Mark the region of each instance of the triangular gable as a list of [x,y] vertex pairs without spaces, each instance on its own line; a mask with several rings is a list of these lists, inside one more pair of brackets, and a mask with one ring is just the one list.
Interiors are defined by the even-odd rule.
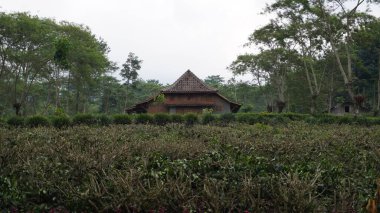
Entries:
[[197,92],[195,93],[202,92],[211,92],[213,93],[218,91],[208,86],[200,79],[193,73],[189,70],[188,69],[175,83],[170,86],[162,90],[163,93],[188,93]]

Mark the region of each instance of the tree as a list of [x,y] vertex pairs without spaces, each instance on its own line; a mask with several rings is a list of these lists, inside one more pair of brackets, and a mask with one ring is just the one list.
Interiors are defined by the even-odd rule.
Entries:
[[55,35],[51,33],[55,28],[55,24],[52,20],[46,19],[40,19],[36,16],[32,16],[26,13],[18,13],[10,14],[0,13],[1,31],[1,63],[0,79],[4,85],[3,90],[12,97],[7,98],[12,104],[16,111],[16,114],[20,114],[23,107],[26,114],[25,107],[30,94],[31,88],[35,82],[45,77],[50,69],[49,63],[51,62],[51,57],[53,48],[52,41]]
[[144,62],[137,57],[134,53],[130,52],[126,61],[122,66],[123,67],[121,70],[120,74],[123,78],[123,80],[125,80],[126,89],[125,102],[125,108],[127,107],[128,101],[128,88],[131,84],[132,83],[136,81],[138,76],[138,72],[141,68],[141,63]]
[[[72,103],[76,104],[74,112],[78,112],[80,104],[82,105],[82,111],[86,110],[86,104],[91,101],[92,92],[96,87],[98,77],[105,73],[110,62],[106,56],[109,50],[105,42],[95,37],[88,28],[83,26],[65,22],[57,23],[53,20],[41,18],[24,13],[11,13],[13,14],[0,13],[0,99],[1,97],[0,109],[14,108],[17,114],[25,114],[38,111],[43,112],[48,112],[53,104],[56,108],[62,105],[61,100],[66,99],[66,110],[68,111]],[[74,90],[77,94],[76,99],[72,100],[70,95]],[[29,104],[40,107],[45,109],[39,109],[35,108],[31,109],[27,108]],[[40,97],[44,94],[45,98]]]
[[219,75],[210,75],[212,76],[207,76],[204,81],[206,84],[212,86],[210,87],[219,88],[224,82],[224,78]]
[[[67,56],[68,63],[70,64],[70,69],[67,78],[67,103],[74,102],[73,110],[75,113],[86,112],[89,106],[89,102],[93,101],[93,92],[97,89],[97,85],[101,76],[110,71],[109,67],[111,63],[107,56],[109,49],[107,45],[103,40],[96,38],[88,27],[66,22],[61,22],[60,24],[59,33],[66,36],[70,45],[70,50]],[[67,104],[67,110],[71,109]],[[72,97],[72,93],[75,93],[74,97]]]
[[323,59],[327,50],[326,43],[322,36],[320,35],[321,23],[308,13],[310,9],[310,4],[306,1],[278,1],[267,7],[265,11],[269,13],[275,12],[277,16],[267,25],[261,29],[261,35],[266,35],[267,39],[271,39],[277,41],[283,45],[290,47],[297,52],[297,56],[299,60],[298,64],[304,71],[306,77],[308,88],[310,92],[310,112],[314,115],[316,108],[316,103],[321,91],[322,83],[324,79],[326,68],[322,71],[316,69],[319,61]]
[[60,95],[61,87],[61,76],[62,72],[69,69],[70,65],[68,61],[68,57],[70,45],[68,38],[62,37],[57,39],[56,39],[54,43],[55,48],[54,59],[55,68],[53,70],[53,75],[55,79],[56,93],[56,102],[55,107],[57,108],[61,107]]
[[[373,18],[363,11],[360,11],[360,7],[366,3],[369,5],[379,3],[379,1],[363,0],[339,0],[331,1],[317,0],[312,2],[310,13],[315,15],[316,19],[323,24],[323,35],[326,39],[326,40],[330,45],[337,62],[339,70],[344,81],[345,86],[351,101],[355,104],[355,110],[357,113],[357,99],[353,86],[355,79],[353,72],[353,62],[352,58],[354,49],[353,50],[354,41],[352,35],[353,32],[359,29],[361,25],[371,19]],[[351,2],[354,2],[353,6],[349,7],[347,3]],[[343,64],[343,60],[346,60],[346,65]]]
[[353,38],[355,42],[355,48],[361,63],[355,67],[359,79],[364,79],[368,81],[367,87],[371,87],[371,82],[374,82],[377,78],[377,101],[373,100],[375,114],[378,114],[380,107],[380,19],[375,19],[369,22],[368,22],[361,26],[359,30],[353,33]]

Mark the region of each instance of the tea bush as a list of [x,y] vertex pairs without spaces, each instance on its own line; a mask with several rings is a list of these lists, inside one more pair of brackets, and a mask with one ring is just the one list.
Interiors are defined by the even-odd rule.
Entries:
[[8,124],[7,123],[5,119],[0,117],[0,127],[4,127]]
[[215,123],[215,122],[217,119],[216,115],[210,113],[206,113],[202,115],[202,124],[211,124]]
[[152,124],[154,120],[153,116],[149,114],[137,114],[134,119],[134,122],[137,124]]
[[183,123],[184,119],[182,115],[178,114],[174,114],[170,115],[171,117],[171,121],[174,123]]
[[98,125],[105,126],[107,126],[113,123],[112,119],[108,116],[103,114],[99,115],[97,115],[95,119],[96,119]]
[[16,127],[23,127],[25,125],[25,121],[24,117],[18,116],[12,116],[14,117],[10,117],[7,121],[7,123],[9,126]]
[[39,115],[35,115],[35,116],[28,117],[26,120],[26,125],[29,127],[35,127],[46,126],[50,126],[50,122],[49,119],[43,116]]
[[171,116],[165,113],[156,113],[158,114],[154,114],[154,123],[158,125],[165,125],[171,122]]
[[127,125],[132,123],[132,117],[130,115],[126,114],[115,114],[117,115],[113,115],[113,123],[116,124]]
[[219,118],[220,123],[225,124],[227,124],[235,122],[236,120],[235,114],[231,113],[224,113],[226,114],[221,114]]
[[197,124],[199,120],[197,115],[193,113],[188,113],[184,115],[184,121],[186,125],[192,125]]
[[[129,124],[133,123],[140,124],[151,124],[164,125],[168,123],[182,123],[188,125],[193,125],[198,123],[210,125],[220,125],[225,126],[228,124],[236,122],[239,123],[252,125],[258,123],[273,125],[280,125],[287,124],[292,122],[301,121],[311,124],[336,124],[363,125],[367,126],[380,125],[380,118],[376,117],[352,116],[338,116],[326,114],[315,115],[311,115],[292,113],[236,113],[238,114],[229,113],[217,115],[209,112],[201,115],[190,113],[184,115],[176,114],[171,115],[164,113],[159,113],[154,115],[146,114],[129,115],[125,114],[117,114],[110,117],[106,115],[78,114],[73,117],[73,124],[78,125],[95,125],[106,126],[112,123],[117,124]],[[69,126],[70,119],[63,114],[62,116],[54,116],[50,119],[54,126],[60,128],[60,126]],[[22,117],[12,117],[9,122],[9,127],[18,127],[26,125]],[[66,124],[59,125],[59,122],[62,122]]]
[[69,117],[65,115],[61,115],[59,116],[55,116],[51,117],[51,122],[54,127],[59,128],[65,128],[71,126],[72,123],[70,117]]
[[195,125],[191,128],[187,128],[182,125],[130,125],[126,128],[120,125],[90,127],[85,125],[59,130],[51,127],[33,128],[0,128],[0,206],[2,210],[13,208],[20,212],[37,211],[46,212],[51,208],[63,208],[65,212],[147,212],[151,211],[162,212],[307,212],[360,212],[369,197],[373,196],[375,180],[380,176],[380,150],[379,146],[380,126],[354,126],[346,124],[310,124],[300,121],[295,121],[285,125],[271,125],[260,123],[249,125],[236,123],[224,127],[208,125]]
[[78,125],[95,125],[97,124],[97,120],[94,115],[90,114],[78,114],[73,117],[73,124]]

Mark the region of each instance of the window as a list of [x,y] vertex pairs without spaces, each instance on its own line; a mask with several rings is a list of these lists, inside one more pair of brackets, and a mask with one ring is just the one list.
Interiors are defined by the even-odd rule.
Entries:
[[345,112],[348,113],[350,112],[350,107],[351,106],[347,105],[345,107]]

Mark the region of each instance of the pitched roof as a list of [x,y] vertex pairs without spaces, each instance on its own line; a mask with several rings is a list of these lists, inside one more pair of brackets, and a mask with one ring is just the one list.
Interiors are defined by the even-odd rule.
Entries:
[[194,92],[196,93],[209,92],[213,93],[217,92],[217,90],[208,86],[200,79],[193,73],[189,70],[187,70],[179,79],[170,86],[162,90],[163,93],[190,93]]

